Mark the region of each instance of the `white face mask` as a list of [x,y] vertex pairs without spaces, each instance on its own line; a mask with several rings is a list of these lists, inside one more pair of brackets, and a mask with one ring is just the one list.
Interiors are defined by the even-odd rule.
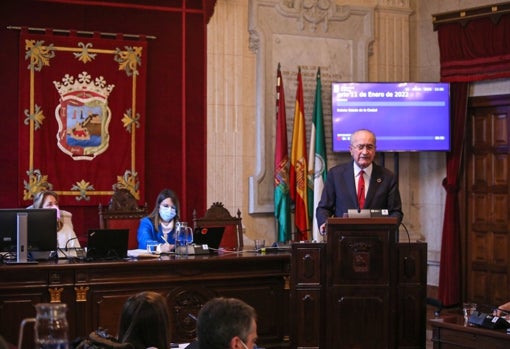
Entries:
[[57,212],[56,214],[57,216],[57,220],[60,220],[61,218],[61,214],[59,209],[58,206],[56,207],[55,208]]
[[159,210],[159,214],[162,220],[166,222],[168,222],[172,220],[176,215],[176,210],[174,207],[170,207],[160,206]]
[[241,340],[241,343],[245,349],[249,349],[248,346],[244,343],[245,342]]

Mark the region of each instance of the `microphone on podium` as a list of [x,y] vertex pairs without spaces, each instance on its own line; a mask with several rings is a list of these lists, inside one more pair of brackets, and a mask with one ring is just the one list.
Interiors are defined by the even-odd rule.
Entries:
[[68,251],[69,243],[74,240],[77,240],[78,238],[79,237],[75,237],[68,239],[66,242],[65,246],[65,250],[66,252]]

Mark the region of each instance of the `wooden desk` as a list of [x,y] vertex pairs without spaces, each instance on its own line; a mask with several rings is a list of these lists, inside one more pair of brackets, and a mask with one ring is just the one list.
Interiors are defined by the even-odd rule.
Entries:
[[[19,326],[22,319],[35,316],[34,304],[44,302],[65,302],[68,306],[69,337],[71,341],[79,336],[84,336],[99,327],[107,328],[111,334],[116,334],[118,319],[123,304],[128,297],[140,291],[151,290],[159,292],[165,296],[169,305],[172,342],[187,342],[195,338],[195,322],[188,314],[196,315],[206,301],[216,296],[237,297],[252,305],[258,313],[258,344],[268,348],[283,348],[289,346],[289,292],[290,254],[286,253],[264,255],[251,253],[214,256],[166,257],[134,261],[75,263],[65,261],[39,263],[35,265],[0,265],[0,332],[9,343],[17,344]],[[27,348],[33,347],[28,337],[24,342]]]
[[432,340],[434,349],[458,349],[462,348],[481,349],[489,348],[492,349],[506,349],[510,348],[510,335],[507,335],[505,330],[495,330],[485,329],[468,325],[464,325],[464,318],[460,315],[449,315],[441,318],[428,320],[432,330]]

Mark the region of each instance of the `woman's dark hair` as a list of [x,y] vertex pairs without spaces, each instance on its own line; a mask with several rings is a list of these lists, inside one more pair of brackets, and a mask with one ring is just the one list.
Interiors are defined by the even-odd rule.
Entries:
[[172,200],[176,210],[176,215],[173,221],[178,221],[179,219],[180,207],[178,198],[175,192],[169,189],[164,189],[158,194],[153,211],[149,214],[149,218],[150,218],[154,226],[156,231],[158,231],[160,222],[159,209],[161,202],[168,198]]
[[150,291],[142,292],[130,297],[125,303],[123,307],[120,319],[118,340],[123,343],[131,343],[137,349],[144,349],[150,347],[155,347],[159,349],[166,349],[170,346],[169,318],[167,306],[165,298],[159,293]]
[[201,309],[198,315],[197,324],[197,335],[200,349],[220,349],[229,348],[229,344],[232,338],[238,336],[245,344],[248,340],[248,335],[252,329],[253,321],[256,321],[256,312],[253,307],[238,299],[220,297],[209,300]]

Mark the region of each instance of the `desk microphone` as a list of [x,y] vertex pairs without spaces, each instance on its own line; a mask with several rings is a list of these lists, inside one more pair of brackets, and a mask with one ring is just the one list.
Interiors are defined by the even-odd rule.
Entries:
[[409,245],[411,243],[410,236],[409,232],[407,228],[404,224],[405,223],[400,222],[399,226],[397,228],[397,232],[399,231],[399,227],[402,226],[404,229],[407,235]]
[[66,253],[68,250],[68,246],[69,242],[74,241],[72,240],[77,240],[78,238],[79,237],[74,237],[69,239],[66,241],[65,248]]

